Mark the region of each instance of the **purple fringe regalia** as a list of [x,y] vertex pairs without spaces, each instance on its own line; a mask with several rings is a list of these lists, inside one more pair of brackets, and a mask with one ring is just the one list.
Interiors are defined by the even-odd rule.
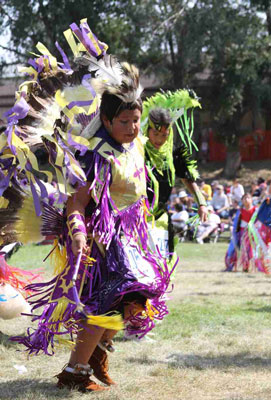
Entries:
[[[161,320],[168,313],[164,298],[170,283],[170,277],[175,265],[170,270],[160,253],[149,247],[147,222],[146,187],[143,144],[137,139],[129,145],[120,145],[114,141],[100,123],[99,112],[99,98],[91,84],[93,77],[100,67],[104,74],[109,69],[108,78],[114,71],[101,62],[106,55],[107,45],[99,41],[89,28],[87,21],[82,19],[79,27],[72,23],[69,30],[64,33],[78,63],[72,68],[66,55],[57,43],[56,44],[64,62],[60,62],[41,43],[36,46],[41,55],[29,60],[29,67],[25,69],[31,79],[20,86],[15,105],[6,113],[7,127],[1,137],[0,150],[0,196],[6,196],[9,189],[26,181],[17,215],[13,209],[5,210],[5,221],[1,214],[0,227],[4,220],[4,228],[16,233],[16,241],[24,243],[39,242],[43,236],[54,235],[56,239],[52,256],[56,261],[56,275],[50,282],[30,284],[28,288],[35,293],[28,299],[32,306],[32,320],[38,324],[35,329],[29,327],[26,336],[13,339],[25,345],[30,354],[44,353],[52,355],[56,344],[74,345],[73,334],[77,332],[82,320],[82,311],[78,306],[77,297],[79,297],[89,322],[93,317],[92,324],[113,329],[113,323],[106,326],[104,321],[114,320],[116,312],[122,313],[124,303],[135,303],[137,310],[126,318],[126,324],[128,332],[142,337],[155,326],[155,320]],[[85,211],[85,223],[91,255],[82,257],[75,285],[71,282],[76,267],[71,248],[71,237],[66,221],[67,216],[60,211],[60,207],[74,191],[74,187],[80,188],[85,185],[87,180],[90,184],[91,199]],[[82,134],[90,122],[98,123],[89,142]],[[41,164],[38,155],[38,149],[47,156],[50,167]]]
[[[128,329],[142,337],[154,327],[156,320],[161,320],[168,312],[165,302],[165,294],[168,288],[172,271],[168,270],[166,260],[150,250],[148,243],[148,232],[146,220],[146,186],[143,153],[143,147],[139,139],[126,146],[119,145],[108,134],[103,126],[90,141],[90,149],[78,159],[90,183],[91,199],[85,211],[85,223],[88,236],[88,243],[91,249],[91,257],[82,257],[77,282],[77,290],[88,314],[95,315],[102,315],[115,311],[122,312],[123,303],[135,303],[138,311],[128,316],[126,321]],[[14,338],[26,346],[30,353],[44,352],[51,355],[54,351],[54,342],[64,342],[63,334],[72,334],[77,331],[81,316],[76,307],[72,287],[72,276],[74,268],[74,261],[68,229],[66,226],[62,238],[67,254],[65,268],[50,282],[30,285],[31,290],[38,293],[29,299],[35,314],[32,321],[38,321],[38,327],[33,331],[29,329],[27,336]],[[133,250],[138,258],[137,264],[133,268],[127,249]],[[42,313],[37,312],[42,308]]]

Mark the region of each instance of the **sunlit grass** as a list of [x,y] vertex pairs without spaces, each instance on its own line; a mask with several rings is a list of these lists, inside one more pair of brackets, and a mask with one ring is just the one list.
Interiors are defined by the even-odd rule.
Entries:
[[[39,356],[27,359],[25,353],[16,351],[19,347],[8,341],[8,336],[22,333],[29,324],[28,320],[21,318],[7,322],[0,320],[0,329],[3,333],[0,337],[0,399],[15,400],[74,399],[94,397],[99,399],[116,400],[161,399],[204,400],[266,400],[271,398],[271,307],[270,303],[271,287],[271,277],[262,274],[224,273],[224,257],[227,243],[220,243],[200,246],[196,244],[187,243],[177,246],[181,261],[173,281],[174,289],[170,296],[169,306],[170,313],[155,329],[149,339],[139,344],[123,341],[121,332],[116,339],[116,352],[110,356],[110,373],[118,385],[107,392],[93,395],[57,390],[54,375],[59,372],[68,359],[68,351],[61,348],[54,357]],[[43,265],[41,261],[51,248],[47,246],[31,246],[20,249],[10,260],[10,264],[27,268],[37,268]],[[14,367],[15,364],[25,365],[28,371],[21,376]],[[49,278],[52,273],[52,268],[47,260],[45,275]]]

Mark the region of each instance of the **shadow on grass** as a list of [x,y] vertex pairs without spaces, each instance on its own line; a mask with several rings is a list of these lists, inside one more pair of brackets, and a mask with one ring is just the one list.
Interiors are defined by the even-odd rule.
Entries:
[[0,331],[0,345],[5,346],[3,347],[10,348],[18,346],[16,345],[18,344],[14,342],[10,340],[9,340],[11,336],[8,335]]
[[260,357],[252,357],[248,352],[244,352],[229,356],[231,355],[212,356],[202,356],[191,354],[173,353],[168,356],[166,360],[161,360],[145,357],[138,358],[134,357],[126,359],[128,363],[135,364],[154,365],[161,364],[166,365],[170,368],[195,369],[199,370],[210,369],[223,369],[231,367],[240,368],[264,368],[271,367],[271,359],[264,358]]
[[[257,308],[251,308],[247,309],[247,311],[256,312],[264,312],[271,313],[271,306],[265,306],[263,307],[255,309]],[[270,298],[270,295],[269,296]]]
[[41,395],[49,399],[65,399],[72,398],[73,396],[72,392],[66,389],[58,389],[55,383],[45,382],[41,382],[35,379],[18,379],[14,380],[11,380],[4,383],[0,383],[0,400],[24,400],[28,398],[34,399],[35,398],[40,399]]

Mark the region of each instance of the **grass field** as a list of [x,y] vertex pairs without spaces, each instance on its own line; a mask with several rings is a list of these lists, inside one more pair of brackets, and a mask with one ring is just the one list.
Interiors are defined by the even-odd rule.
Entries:
[[[23,333],[30,322],[22,318],[6,321],[0,320],[0,363],[0,399],[10,400],[79,399],[96,398],[100,400],[178,400],[266,400],[271,398],[271,277],[261,274],[223,273],[223,261],[227,243],[206,244],[202,246],[195,244],[185,243],[178,246],[181,262],[174,280],[174,288],[169,301],[170,314],[163,322],[157,325],[151,340],[138,343],[124,341],[120,333],[116,339],[116,352],[110,356],[111,376],[119,384],[107,392],[98,394],[83,394],[56,389],[54,375],[59,372],[68,359],[68,352],[61,348],[54,357],[39,356],[28,359],[23,352],[18,352],[18,345],[8,341],[8,336]],[[23,248],[12,257],[9,264],[23,267],[37,268],[48,251],[48,246],[32,246]],[[21,375],[13,365],[24,365],[28,370]],[[47,274],[50,277],[50,268],[48,263]]]

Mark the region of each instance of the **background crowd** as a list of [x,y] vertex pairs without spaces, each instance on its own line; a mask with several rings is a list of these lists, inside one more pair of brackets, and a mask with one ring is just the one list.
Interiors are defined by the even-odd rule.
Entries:
[[201,244],[211,240],[216,241],[219,236],[222,232],[227,230],[231,232],[235,215],[237,211],[241,208],[243,204],[242,200],[245,194],[249,193],[252,198],[252,205],[258,207],[266,197],[270,195],[271,187],[271,180],[267,181],[260,176],[256,181],[252,181],[248,187],[244,187],[237,179],[233,180],[231,185],[227,184],[223,185],[217,179],[208,184],[202,179],[197,181],[199,187],[206,200],[209,213],[209,218],[207,222],[198,224],[196,229],[192,219],[197,213],[197,207],[192,196],[183,189],[173,188],[168,205],[168,211],[171,215],[171,219],[175,232],[179,237],[180,241],[189,240],[193,240]]

